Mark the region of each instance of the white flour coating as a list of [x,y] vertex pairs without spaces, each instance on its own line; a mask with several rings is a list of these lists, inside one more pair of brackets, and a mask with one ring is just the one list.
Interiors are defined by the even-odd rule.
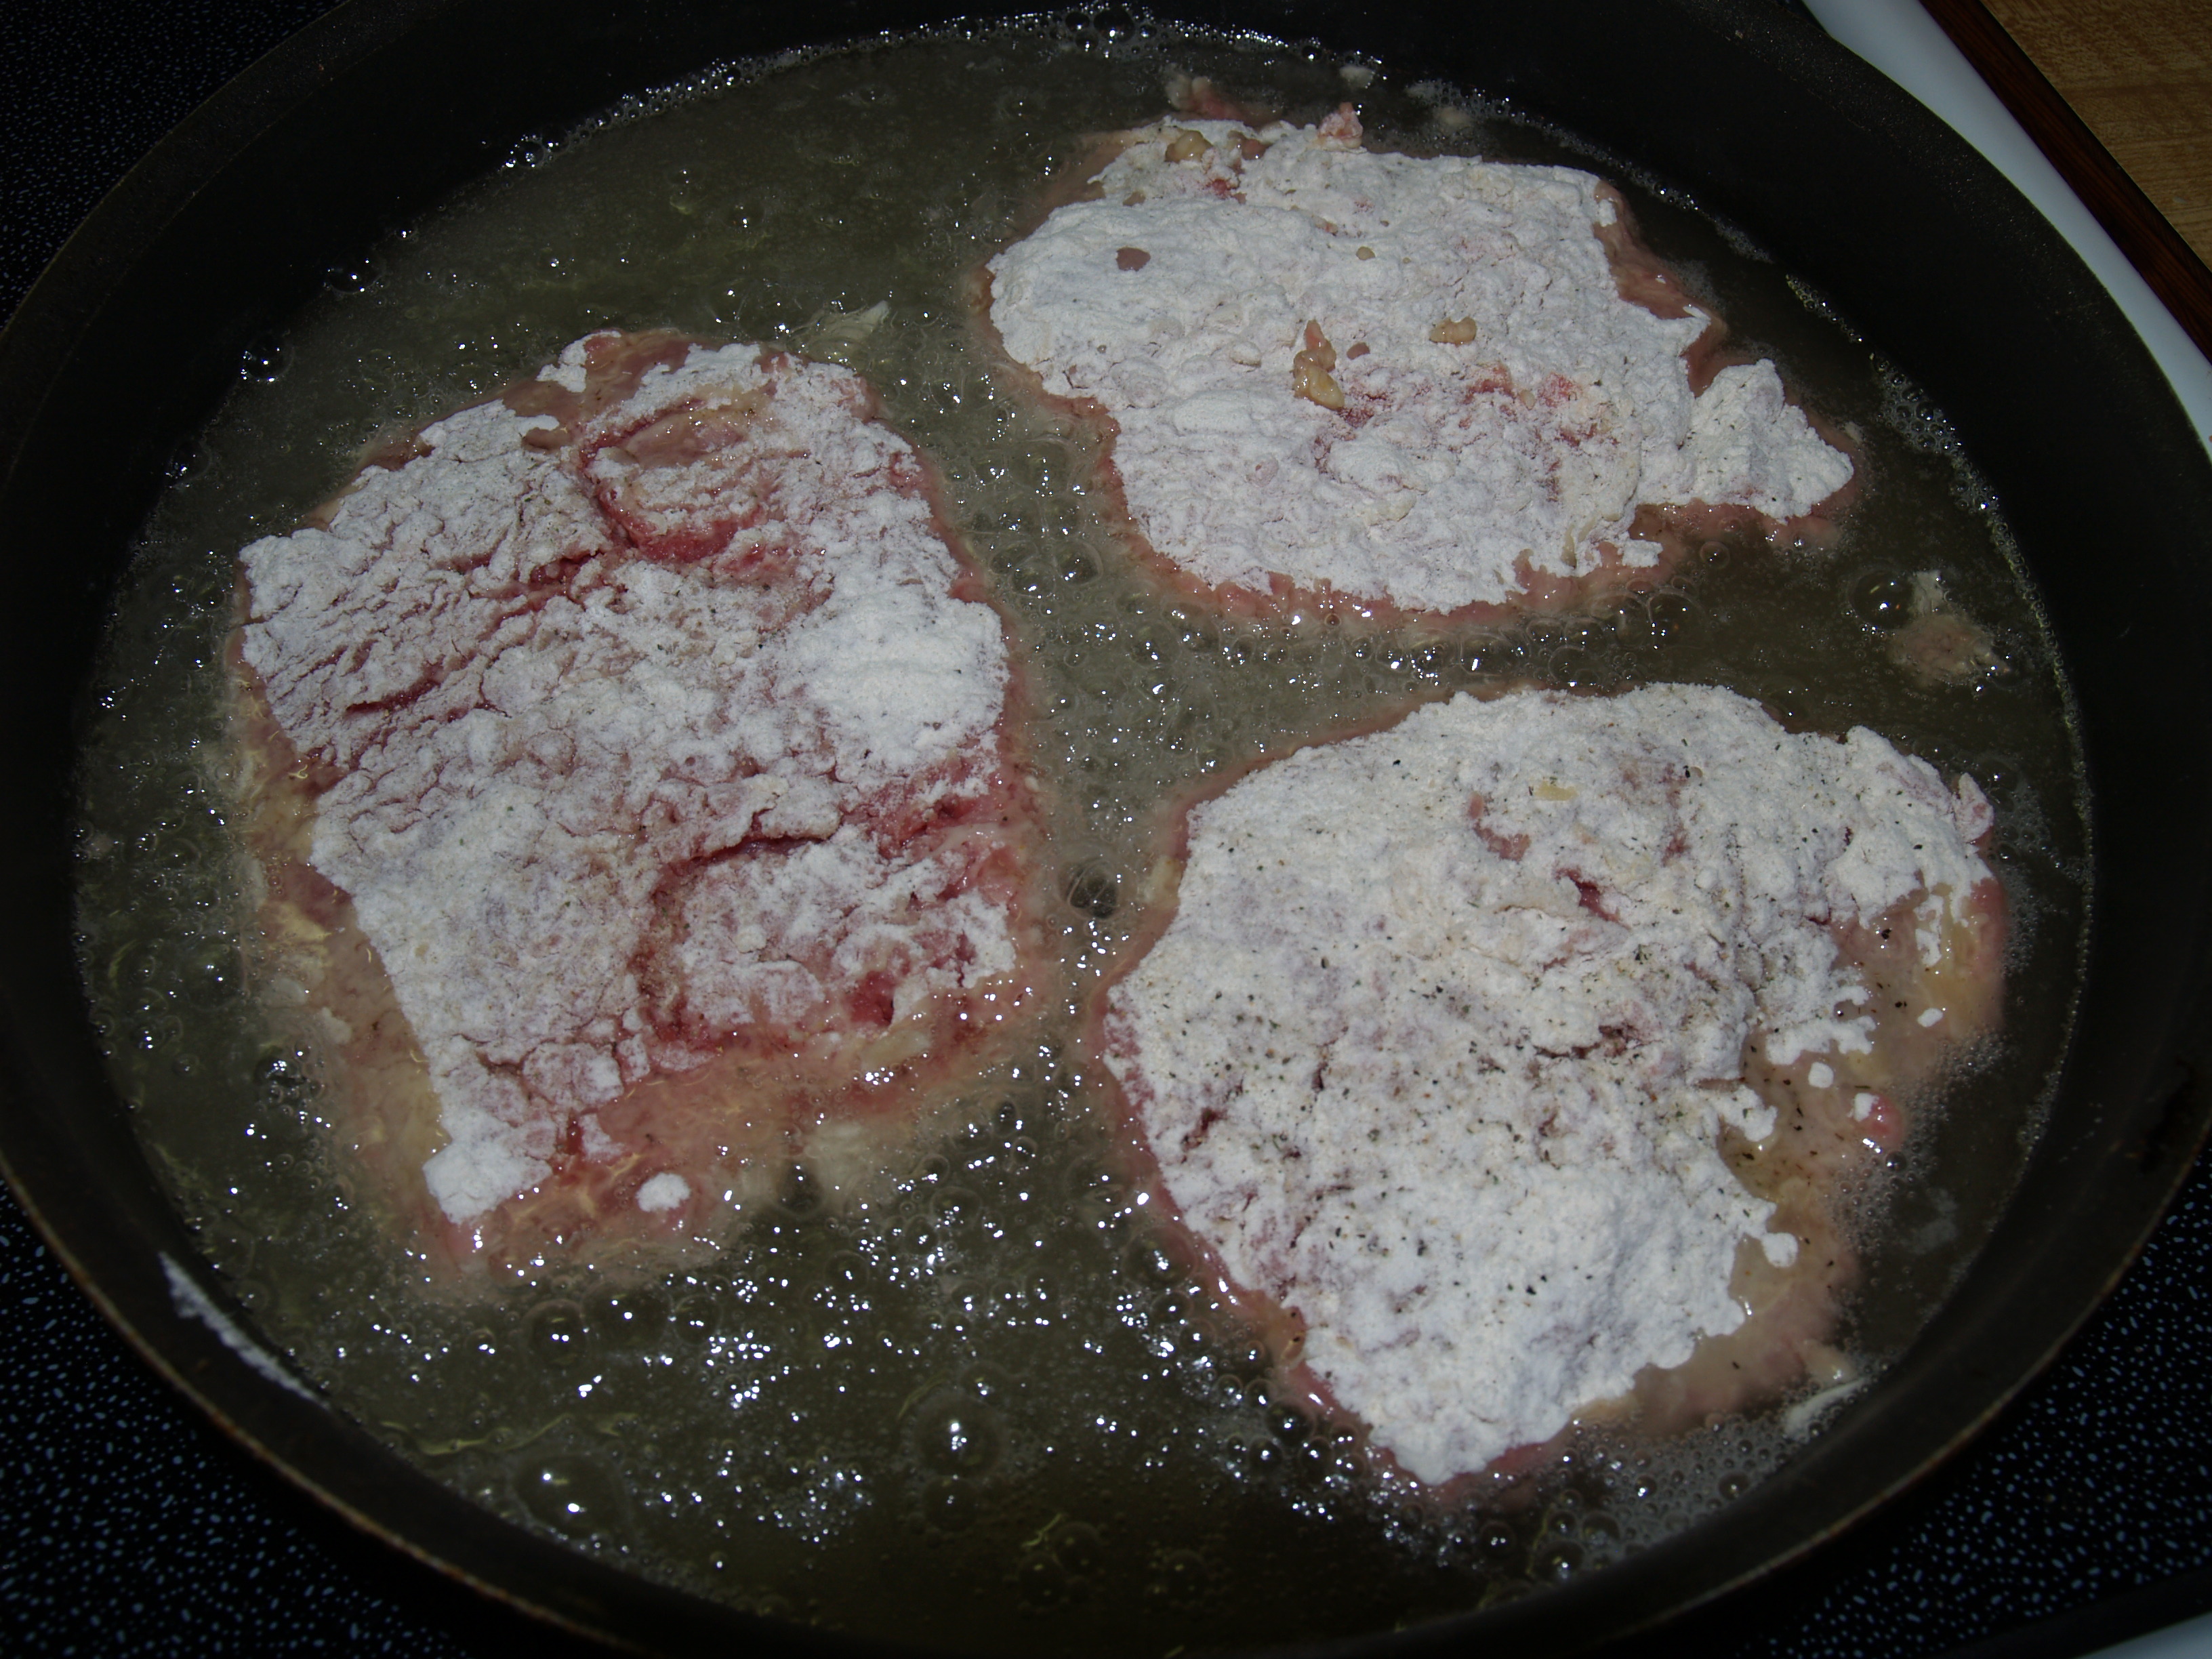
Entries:
[[[866,388],[848,372],[732,346],[651,368],[629,398],[566,428],[494,402],[462,411],[422,433],[428,453],[392,470],[366,470],[328,525],[256,542],[240,555],[251,592],[243,649],[292,745],[337,778],[317,804],[313,865],[350,897],[426,1057],[450,1141],[425,1166],[430,1192],[451,1218],[465,1222],[540,1181],[568,1123],[588,1157],[617,1149],[592,1111],[653,1072],[687,1069],[750,1023],[805,1032],[844,1018],[846,989],[867,976],[901,1016],[936,993],[1006,972],[1015,958],[1006,915],[964,884],[966,853],[956,841],[909,841],[917,814],[978,796],[990,785],[1008,671],[999,620],[986,606],[952,597],[958,567],[933,525],[909,447],[867,417]],[[580,392],[590,351],[619,349],[618,336],[573,344],[543,378]],[[647,1210],[679,1204],[688,1188],[672,1176],[638,1195]]]
[[657,1212],[679,1208],[690,1196],[690,1184],[682,1176],[665,1171],[649,1178],[640,1185],[635,1201],[639,1208],[648,1212]]
[[1390,731],[1300,750],[1194,810],[1176,915],[1161,940],[1109,996],[1106,1052],[1147,1133],[1168,1194],[1233,1279],[1304,1316],[1313,1370],[1413,1475],[1435,1482],[1553,1435],[1577,1406],[1626,1391],[1640,1367],[1685,1362],[1698,1335],[1730,1332],[1744,1317],[1729,1290],[1740,1240],[1759,1237],[1778,1266],[1794,1259],[1796,1240],[1765,1232],[1773,1207],[1741,1188],[1717,1147],[1723,1124],[1763,1139],[1776,1115],[1741,1080],[1747,1042],[1771,1030],[1808,1049],[1865,1047],[1864,990],[1829,933],[1925,892],[1939,915],[1989,875],[1971,843],[1990,827],[1988,805],[1969,779],[1949,792],[1932,769],[1862,728],[1843,740],[1786,732],[1753,703],[1722,689],[1662,684],[1607,700],[1538,692],[1425,707]]
[[[1203,582],[1268,592],[1273,574],[1295,585],[1433,612],[1512,602],[1536,572],[1566,578],[1591,572],[1609,546],[1630,567],[1653,564],[1659,549],[1628,533],[1639,503],[1741,506],[1775,520],[1802,515],[1847,483],[1852,468],[1789,404],[1771,362],[1727,368],[1694,399],[1682,353],[1706,325],[1702,314],[1668,320],[1622,298],[1595,229],[1616,218],[1597,178],[1570,169],[1366,153],[1355,119],[1343,113],[1316,129],[1199,121],[1146,130],[1102,173],[1103,198],[1060,207],[1034,234],[993,259],[991,316],[1011,356],[1038,372],[1048,392],[1099,403],[1120,427],[1113,453],[1133,520],[1158,553]],[[1311,321],[1333,348],[1340,411],[1293,392],[1294,362]],[[1199,155],[1170,161],[1169,146],[1190,131],[1209,142]],[[1472,342],[1437,343],[1431,329],[1472,322]]]

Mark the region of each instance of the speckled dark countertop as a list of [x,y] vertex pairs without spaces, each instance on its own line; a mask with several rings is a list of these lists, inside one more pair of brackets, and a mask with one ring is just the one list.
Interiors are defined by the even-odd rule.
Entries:
[[[1703,1659],[1914,1659],[1936,1654],[2064,1659],[2212,1607],[2212,1168],[2200,1166],[2136,1268],[2056,1364],[1952,1465],[1808,1563],[1703,1613],[1637,1652],[1696,1649]],[[512,1653],[520,1643],[544,1659],[586,1650],[387,1550],[303,1498],[183,1406],[110,1330],[0,1193],[0,1304],[8,1310],[7,1362],[0,1372],[0,1649],[52,1655],[392,1654],[422,1659]],[[320,0],[56,0],[0,7],[0,316],[8,313],[61,240],[133,161],[198,101],[322,9]]]

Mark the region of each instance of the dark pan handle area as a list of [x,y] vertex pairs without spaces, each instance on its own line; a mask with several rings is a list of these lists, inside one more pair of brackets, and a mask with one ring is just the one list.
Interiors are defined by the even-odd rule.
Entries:
[[[1520,1641],[1567,1653],[1652,1623],[1803,1552],[1939,1462],[2037,1370],[2117,1279],[2167,1202],[2212,1120],[2206,1016],[2212,890],[2212,465],[2141,343],[2075,258],[1994,172],[1896,88],[1765,0],[1596,0],[1382,6],[1297,0],[1218,0],[1172,15],[1413,64],[1505,99],[1678,181],[1821,287],[1950,416],[1996,490],[2043,594],[2075,690],[2094,799],[2095,899],[2076,1036],[2045,1136],[1998,1231],[1918,1345],[1802,1455],[1748,1497],[1671,1542],[1553,1595],[1364,1644],[1379,1652]],[[22,1200],[111,1319],[215,1418],[340,1510],[427,1559],[571,1625],[687,1653],[751,1644],[848,1650],[618,1575],[477,1511],[312,1401],[246,1364],[209,1323],[181,1316],[164,1261],[196,1263],[192,1245],[152,1180],[104,1070],[77,988],[70,916],[72,778],[92,656],[124,557],[174,449],[232,384],[241,349],[312,295],[326,270],[494,164],[526,135],[556,133],[622,94],[732,57],[924,25],[939,14],[914,0],[830,0],[805,12],[647,0],[356,0],[264,58],[148,156],[66,248],[0,340],[0,518],[15,588],[0,667],[8,699],[6,854],[0,1158]]]

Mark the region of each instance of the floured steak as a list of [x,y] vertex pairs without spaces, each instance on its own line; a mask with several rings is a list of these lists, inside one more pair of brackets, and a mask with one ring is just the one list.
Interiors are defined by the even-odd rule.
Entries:
[[1316,128],[1200,120],[1138,131],[1097,175],[1096,198],[1069,203],[990,263],[989,315],[1007,353],[1054,396],[1111,422],[1111,461],[1133,531],[1182,587],[1240,610],[1323,604],[1385,618],[1417,613],[1480,617],[1660,576],[1686,531],[1735,520],[1776,529],[1821,511],[1850,483],[1853,467],[1788,399],[1771,362],[1711,364],[1711,324],[1632,238],[1616,192],[1573,169],[1370,153],[1349,106]]
[[574,343],[531,382],[427,427],[405,450],[366,469],[317,524],[246,548],[241,652],[265,753],[291,757],[293,860],[270,856],[278,933],[308,945],[356,932],[372,951],[310,950],[301,993],[335,1019],[375,1120],[363,1131],[474,1246],[523,1254],[540,1240],[641,1219],[709,1232],[751,1168],[802,1123],[886,1108],[975,1060],[1030,994],[1042,958],[1026,909],[1033,809],[1006,732],[1012,681],[1004,632],[938,526],[915,452],[874,418],[870,391],[850,372],[758,348],[602,333]]
[[1999,888],[1976,849],[1992,818],[1970,778],[1948,788],[1933,769],[1863,728],[1842,739],[1787,732],[1753,703],[1721,689],[1660,684],[1607,699],[1534,691],[1426,706],[1389,729],[1308,748],[1261,768],[1191,810],[1173,921],[1105,996],[1102,1046],[1157,1167],[1158,1195],[1217,1274],[1299,1328],[1305,1378],[1316,1395],[1359,1419],[1402,1471],[1438,1483],[1557,1434],[1573,1414],[1690,1361],[1701,1339],[1729,1346],[1644,1390],[1652,1414],[1693,1419],[1795,1381],[1820,1359],[1850,1256],[1832,1200],[1852,1167],[1898,1146],[1911,1091],[1952,1047],[1995,1018],[2002,927]]

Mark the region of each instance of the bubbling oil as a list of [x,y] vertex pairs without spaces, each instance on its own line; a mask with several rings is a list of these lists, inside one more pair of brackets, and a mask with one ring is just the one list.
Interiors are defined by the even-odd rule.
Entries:
[[[491,179],[333,273],[326,293],[242,364],[240,389],[178,463],[118,605],[83,769],[82,908],[86,987],[149,1154],[238,1299],[290,1366],[401,1453],[489,1510],[646,1574],[757,1610],[886,1637],[1003,1650],[1242,1645],[1387,1628],[1484,1604],[1595,1569],[1711,1511],[1784,1461],[1828,1402],[1791,1401],[1663,1443],[1589,1431],[1543,1475],[1443,1504],[1407,1504],[1366,1475],[1355,1434],[1279,1401],[1265,1350],[1185,1273],[1145,1212],[1076,1036],[1081,1000],[1141,924],[1163,802],[1315,732],[1453,690],[1525,681],[1606,690],[1664,678],[1728,684],[1802,729],[1866,725],[1990,793],[2013,924],[2004,1038],[1927,1103],[1905,1160],[1865,1198],[1864,1275],[1840,1342],[1870,1368],[1911,1339],[1993,1222],[2023,1159],[2068,1022],[2084,914],[2084,817],[2063,686],[1999,517],[1942,420],[1818,297],[1682,196],[1468,95],[1310,52],[1080,17],[720,70],[555,143],[529,142]],[[341,488],[363,448],[526,377],[572,337],[607,326],[779,343],[854,368],[943,475],[945,501],[1030,661],[1027,747],[1042,782],[1068,1005],[860,1198],[800,1164],[718,1259],[643,1280],[556,1267],[529,1287],[456,1297],[372,1223],[327,1140],[317,1055],[282,986],[252,972],[257,874],[239,848],[222,677],[238,550]],[[1352,92],[1382,145],[1590,166],[1623,183],[1646,240],[1858,447],[1865,494],[1828,550],[1719,537],[1669,583],[1590,611],[1431,637],[1205,615],[1133,573],[1095,494],[1097,435],[996,378],[973,311],[981,263],[1035,222],[1050,179],[1082,163],[1091,135],[1158,118],[1172,83],[1202,75],[1251,105],[1310,122]],[[1956,684],[1914,678],[1889,648],[1922,571],[1985,629],[2000,661]]]

